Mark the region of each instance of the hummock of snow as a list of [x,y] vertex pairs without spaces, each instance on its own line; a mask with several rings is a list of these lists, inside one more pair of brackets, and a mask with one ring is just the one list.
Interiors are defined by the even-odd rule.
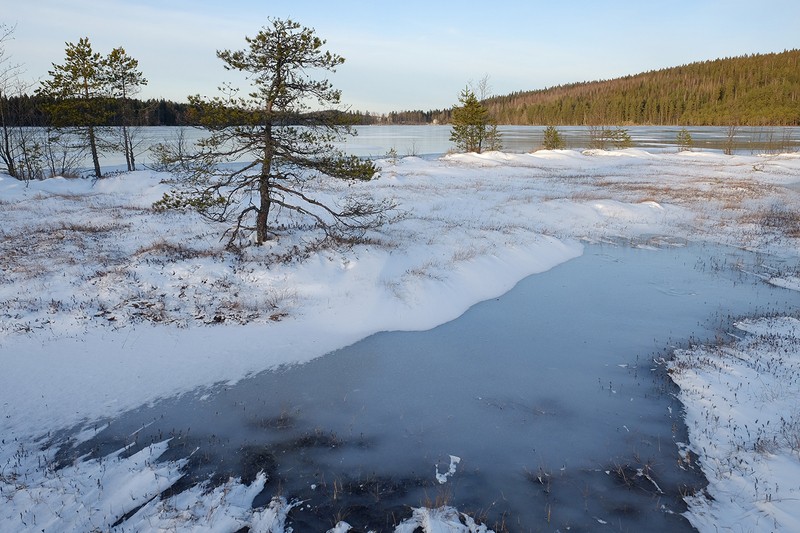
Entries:
[[447,483],[448,479],[454,475],[457,470],[457,466],[460,462],[461,458],[457,456],[450,455],[450,462],[448,470],[442,473],[440,473],[437,466],[435,475],[436,479],[439,484],[443,484]]
[[[443,506],[434,509],[421,507],[412,509],[412,517],[403,521],[394,529],[394,533],[413,533],[421,530],[427,533],[495,533],[483,525],[479,524],[471,517],[449,506]],[[346,533],[352,529],[351,525],[346,522],[339,522],[335,527],[327,531],[327,533]]]
[[[523,277],[547,270],[582,253],[582,242],[622,241],[641,246],[692,239],[719,242],[795,257],[798,249],[781,224],[765,223],[797,211],[798,193],[787,186],[800,181],[800,158],[793,156],[751,157],[705,153],[655,154],[633,149],[614,152],[543,151],[532,154],[459,154],[428,162],[414,157],[382,162],[380,179],[350,186],[319,179],[314,187],[325,200],[353,192],[395,199],[406,217],[369,236],[370,244],[343,251],[307,249],[307,230],[292,232],[259,248],[246,248],[241,256],[225,252],[219,239],[225,228],[192,214],[156,213],[149,206],[170,188],[163,173],[135,172],[97,181],[54,179],[27,184],[0,176],[0,399],[3,415],[0,421],[0,530],[39,531],[49,523],[74,524],[74,530],[108,529],[125,514],[143,506],[119,526],[127,530],[196,530],[203,519],[213,531],[282,531],[291,520],[291,494],[255,511],[250,508],[261,477],[248,487],[235,480],[221,487],[196,487],[167,500],[152,498],[178,478],[182,464],[156,461],[165,444],[155,445],[130,457],[121,453],[51,471],[53,452],[38,437],[61,428],[92,428],[98,421],[160,398],[239,379],[281,364],[306,362],[383,329],[428,329],[462,314],[472,304],[504,293]],[[730,508],[726,500],[735,499],[744,516],[766,516],[782,525],[797,523],[800,508],[780,503],[792,489],[787,481],[772,492],[766,467],[798,460],[796,453],[769,458],[759,451],[759,488],[738,490],[713,480],[709,489],[716,501],[692,504],[692,520],[703,527]],[[450,531],[483,530],[454,509],[418,509],[398,528]],[[695,416],[689,426],[732,428],[743,439],[736,413],[715,422]],[[779,374],[758,392],[759,380],[749,381],[752,401],[788,387]],[[693,434],[690,446],[724,460],[730,449],[714,450]],[[719,379],[706,393],[729,397]],[[691,381],[684,399],[690,416],[694,411]],[[773,409],[757,423],[780,424]],[[790,279],[798,273],[785,271],[775,278]]]
[[483,525],[477,524],[473,518],[450,507],[445,506],[433,509],[425,508],[413,508],[413,516],[396,527],[394,533],[412,533],[421,530],[427,533],[494,533]]

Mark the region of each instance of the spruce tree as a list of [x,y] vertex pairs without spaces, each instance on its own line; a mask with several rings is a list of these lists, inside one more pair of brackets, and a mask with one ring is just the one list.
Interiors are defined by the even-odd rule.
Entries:
[[482,153],[483,149],[495,150],[500,148],[500,138],[496,127],[490,119],[488,109],[481,104],[471,89],[467,86],[459,96],[459,106],[453,107],[451,118],[452,128],[450,140],[455,143],[458,151]]
[[688,130],[684,126],[678,133],[676,137],[676,141],[679,147],[679,151],[690,151],[693,146],[693,140],[691,135]]
[[101,55],[93,51],[89,39],[85,37],[80,39],[77,44],[66,43],[66,54],[65,61],[62,65],[53,64],[53,70],[49,71],[50,79],[43,82],[38,92],[50,101],[46,108],[55,127],[61,129],[67,126],[76,134],[87,142],[90,150],[95,176],[101,178],[97,130],[111,116],[104,101],[108,95],[104,61]]
[[556,150],[565,148],[565,143],[560,133],[556,127],[550,125],[545,129],[544,134],[543,143],[544,149],[549,150]]

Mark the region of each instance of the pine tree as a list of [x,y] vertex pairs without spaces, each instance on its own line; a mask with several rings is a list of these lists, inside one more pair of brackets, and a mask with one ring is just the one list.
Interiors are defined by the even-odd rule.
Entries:
[[138,92],[139,87],[148,83],[138,68],[138,61],[126,54],[125,49],[120,47],[113,49],[104,61],[105,72],[104,73],[110,96],[117,99],[121,108],[120,125],[120,134],[122,149],[126,158],[127,168],[130,172],[135,170],[135,160],[133,134],[131,130],[132,122],[131,97]]
[[500,149],[500,138],[495,125],[490,121],[488,109],[480,103],[472,90],[467,86],[461,93],[459,97],[460,106],[453,107],[451,116],[452,128],[450,140],[455,143],[458,151],[481,153],[484,148],[491,150]]
[[96,177],[101,177],[97,131],[99,127],[106,122],[110,115],[104,100],[108,95],[103,59],[100,54],[93,51],[89,39],[85,37],[80,39],[77,44],[67,43],[65,62],[61,65],[53,64],[53,70],[49,72],[51,79],[42,82],[39,94],[51,100],[46,107],[56,128],[62,128],[66,125],[73,126],[74,132],[87,141],[89,146]]
[[[329,81],[310,78],[312,72],[332,71],[344,62],[343,58],[322,49],[325,42],[316,36],[313,29],[303,27],[292,20],[274,19],[253,38],[246,37],[247,49],[217,51],[226,69],[246,73],[253,86],[246,97],[238,97],[238,89],[228,86],[224,96],[208,99],[197,96],[190,97],[199,119],[211,135],[198,143],[196,153],[183,157],[180,167],[188,169],[188,188],[167,194],[155,207],[192,207],[213,220],[232,223],[228,245],[234,245],[242,230],[255,230],[255,244],[264,243],[271,235],[270,217],[274,211],[292,212],[307,218],[331,240],[358,238],[368,229],[382,223],[393,204],[361,198],[347,198],[339,205],[329,205],[315,198],[308,186],[310,178],[319,174],[350,180],[370,180],[377,170],[372,162],[345,155],[332,144],[353,131],[341,121],[345,115],[335,110],[309,112],[308,103],[313,100],[322,108],[334,108],[340,103],[340,91],[333,89]],[[250,161],[234,170],[223,164],[233,161]]]

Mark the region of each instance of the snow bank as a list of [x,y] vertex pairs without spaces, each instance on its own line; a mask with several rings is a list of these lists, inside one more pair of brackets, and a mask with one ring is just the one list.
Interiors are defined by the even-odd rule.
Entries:
[[731,530],[752,531],[800,531],[800,387],[800,320],[786,317],[749,320],[738,323],[736,327],[749,334],[728,346],[705,346],[676,351],[674,360],[670,364],[670,374],[680,388],[679,398],[685,407],[690,449],[697,454],[700,465],[709,482],[707,491],[688,498],[690,510],[686,517],[701,531]]

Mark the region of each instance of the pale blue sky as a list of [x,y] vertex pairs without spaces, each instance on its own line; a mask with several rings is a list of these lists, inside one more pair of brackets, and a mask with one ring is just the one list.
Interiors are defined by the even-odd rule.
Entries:
[[384,112],[393,110],[447,108],[454,104],[463,85],[488,74],[494,94],[542,88],[559,84],[609,78],[714,58],[764,52],[777,52],[800,47],[800,0],[711,0],[652,2],[647,0],[491,1],[417,1],[390,2],[343,0],[227,0],[0,0],[0,22],[16,26],[14,40],[6,43],[6,52],[25,67],[27,79],[45,78],[52,63],[63,63],[65,42],[88,36],[96,51],[104,53],[119,45],[140,62],[140,67],[150,83],[139,96],[184,100],[188,94],[212,95],[223,81],[232,79],[215,55],[215,50],[244,48],[244,37],[256,34],[269,17],[290,18],[315,29],[330,49],[347,60],[330,79],[343,93],[343,102],[354,109]]

